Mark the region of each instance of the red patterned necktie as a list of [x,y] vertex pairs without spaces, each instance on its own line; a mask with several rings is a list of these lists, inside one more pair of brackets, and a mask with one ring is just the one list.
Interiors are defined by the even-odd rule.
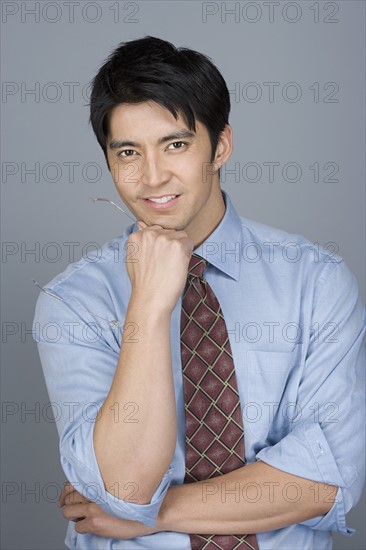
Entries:
[[[228,334],[220,305],[212,289],[202,276],[207,264],[205,260],[193,253],[189,265],[187,282],[182,301],[181,324],[181,349],[183,376],[186,427],[186,471],[184,483],[189,483],[204,480],[228,473],[245,465],[243,424],[241,416],[240,403],[234,366]],[[190,534],[192,550],[239,550],[258,549],[256,535],[226,535]]]

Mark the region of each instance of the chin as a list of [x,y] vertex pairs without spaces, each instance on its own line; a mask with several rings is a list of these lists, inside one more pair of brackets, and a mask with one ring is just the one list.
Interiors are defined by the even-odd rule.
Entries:
[[165,229],[176,230],[180,230],[179,224],[172,222],[171,222],[164,220],[160,221],[162,222],[156,221],[152,222],[152,224],[157,224],[159,225]]

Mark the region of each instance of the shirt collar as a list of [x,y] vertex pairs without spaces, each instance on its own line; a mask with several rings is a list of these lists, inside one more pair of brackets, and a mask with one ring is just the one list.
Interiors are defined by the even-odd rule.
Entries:
[[205,259],[214,266],[236,280],[239,280],[239,273],[240,269],[239,258],[241,249],[242,241],[241,221],[226,191],[221,190],[226,206],[225,213],[220,223],[201,245],[194,249],[194,253]]

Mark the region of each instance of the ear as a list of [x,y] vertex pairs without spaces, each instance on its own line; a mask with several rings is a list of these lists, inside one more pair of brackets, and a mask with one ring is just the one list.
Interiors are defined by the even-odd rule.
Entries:
[[231,154],[233,148],[232,139],[232,127],[228,123],[220,134],[213,163],[217,171],[226,161],[227,161]]

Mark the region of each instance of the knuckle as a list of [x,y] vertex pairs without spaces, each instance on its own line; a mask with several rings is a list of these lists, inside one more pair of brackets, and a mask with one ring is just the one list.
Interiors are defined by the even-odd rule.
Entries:
[[172,245],[173,249],[178,251],[182,249],[182,244],[180,240],[176,240],[176,239],[172,241]]
[[65,500],[65,505],[66,503],[69,504],[74,504],[75,502],[75,497],[74,493],[68,493],[70,494],[66,495]]
[[160,244],[164,244],[168,243],[169,239],[167,235],[164,233],[157,233],[156,236],[156,241]]
[[70,491],[71,487],[72,487],[70,483],[68,482],[66,483],[65,483],[62,489],[62,494],[63,494]]
[[80,534],[85,534],[87,532],[84,525],[83,526],[81,522],[76,522],[75,525],[75,531]]
[[97,516],[93,516],[90,520],[90,526],[93,532],[94,533],[98,535],[100,532],[101,534],[102,524],[102,518],[101,518]]
[[86,506],[86,511],[87,515],[93,516],[93,518],[96,511],[97,511],[97,507],[95,503],[93,502],[88,502],[84,505]]
[[69,519],[70,515],[69,509],[68,506],[64,506],[64,508],[62,510],[63,515],[65,519]]
[[139,233],[131,233],[127,239],[125,247],[126,249],[128,246],[132,246],[135,245],[138,239],[140,238]]
[[153,242],[156,237],[157,233],[151,227],[144,229],[143,234],[141,231],[139,234],[139,238],[141,243],[149,243]]

